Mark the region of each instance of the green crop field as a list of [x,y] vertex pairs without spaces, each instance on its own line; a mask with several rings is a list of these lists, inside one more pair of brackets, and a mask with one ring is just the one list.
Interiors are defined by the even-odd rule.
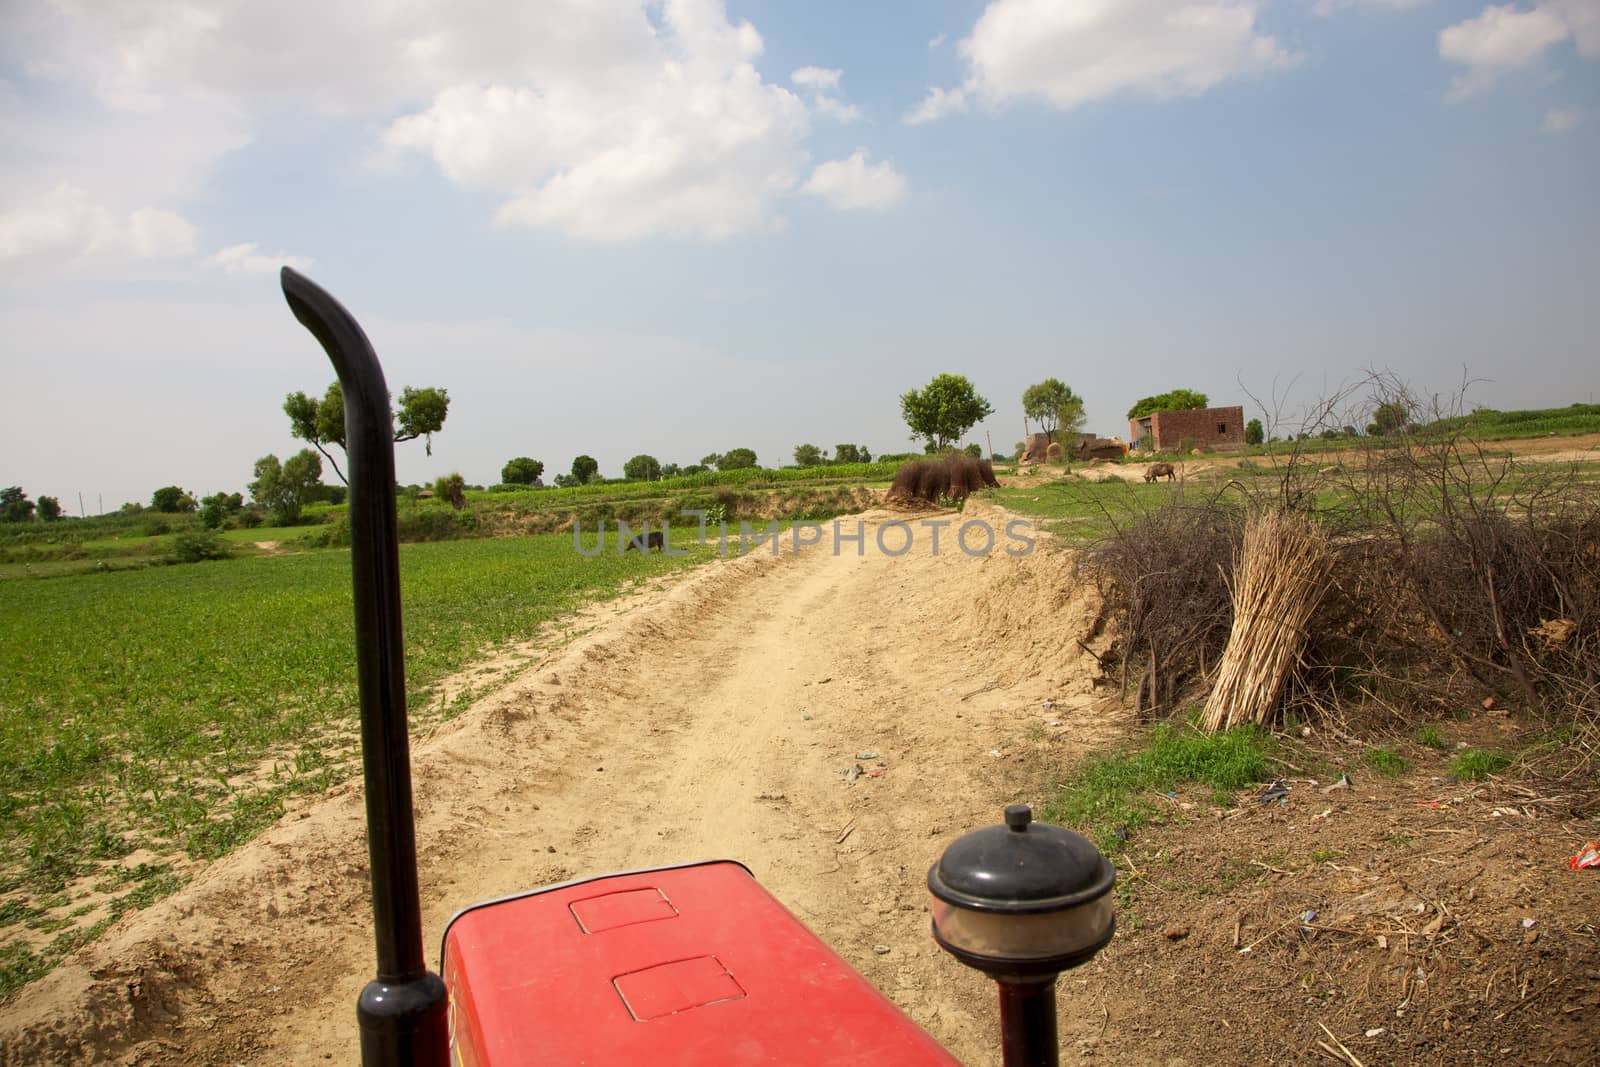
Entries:
[[[218,856],[277,818],[288,795],[320,789],[353,771],[356,698],[348,553],[321,551],[0,583],[0,937],[0,996],[35,977],[125,909],[147,903],[180,884],[178,856],[204,859]],[[409,694],[415,722],[430,722],[462,705],[443,706],[433,687],[496,645],[532,638],[548,623],[582,603],[712,556],[715,548],[693,547],[688,558],[577,555],[570,536],[549,535],[401,546]]]

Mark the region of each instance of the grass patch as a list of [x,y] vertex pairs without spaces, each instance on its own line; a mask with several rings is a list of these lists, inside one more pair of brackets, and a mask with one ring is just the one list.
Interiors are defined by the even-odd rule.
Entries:
[[1386,747],[1376,747],[1367,752],[1367,763],[1374,772],[1383,777],[1392,779],[1400,777],[1406,769],[1407,763],[1394,749]]
[[1417,728],[1413,735],[1414,740],[1420,745],[1431,749],[1443,751],[1448,749],[1449,745],[1438,726],[1430,723]]
[[1114,853],[1124,847],[1117,828],[1130,832],[1151,823],[1160,813],[1145,795],[1151,792],[1164,793],[1186,784],[1198,784],[1228,794],[1261,781],[1266,775],[1269,742],[1266,735],[1247,725],[1207,737],[1189,724],[1157,724],[1140,749],[1091,757],[1069,780],[1060,794],[1045,807],[1044,818],[1074,827],[1094,838],[1103,852]]
[[[127,884],[111,915],[150,903],[180,883],[163,864],[124,870],[119,861],[135,849],[209,859],[222,855],[279,818],[285,798],[322,790],[355,770],[356,694],[349,554],[341,549],[7,583],[0,601],[0,674],[9,682],[0,696],[0,894],[5,894],[4,923],[38,926],[43,910],[75,906],[91,884]],[[568,535],[403,545],[400,550],[409,704],[415,725],[423,727],[460,709],[442,704],[433,687],[500,644],[534,638],[543,625],[587,602],[714,556],[715,547],[690,546],[690,556],[579,556]],[[0,962],[4,983],[29,980],[93,934],[85,918],[46,945],[14,950]]]
[[1511,762],[1510,757],[1502,753],[1489,750],[1467,750],[1458,754],[1450,761],[1449,772],[1453,777],[1463,780],[1480,780],[1504,770]]

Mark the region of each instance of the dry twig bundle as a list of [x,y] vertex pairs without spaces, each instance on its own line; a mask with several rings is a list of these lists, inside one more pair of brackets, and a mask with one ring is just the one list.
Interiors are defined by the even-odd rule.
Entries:
[[1306,625],[1327,590],[1334,558],[1329,541],[1303,517],[1283,512],[1268,512],[1248,520],[1234,570],[1231,590],[1234,615],[1232,629],[1202,721],[1208,733],[1245,722],[1263,724],[1270,716],[1286,678],[1298,661],[1307,639]]

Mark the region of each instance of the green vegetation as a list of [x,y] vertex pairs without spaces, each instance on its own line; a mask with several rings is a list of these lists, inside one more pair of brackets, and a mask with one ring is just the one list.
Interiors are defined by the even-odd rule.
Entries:
[[1576,403],[1564,408],[1500,411],[1481,407],[1467,415],[1440,420],[1429,425],[1426,430],[1444,430],[1459,431],[1478,439],[1499,440],[1524,437],[1600,433],[1600,404]]
[[503,467],[501,473],[501,482],[505,484],[531,486],[538,482],[544,470],[544,463],[529,457],[517,457],[508,461]]
[[[356,698],[348,554],[338,551],[317,551],[200,565],[8,582],[0,606],[0,883],[0,917],[42,931],[93,885],[115,894],[113,908],[138,906],[179,884],[168,866],[125,867],[120,861],[138,848],[210,859],[241,843],[280,815],[285,797],[325,788],[353,770]],[[715,548],[694,546],[688,559],[651,555],[581,557],[567,535],[401,546],[409,701],[416,724],[425,725],[466,705],[470,691],[444,707],[434,687],[497,645],[534,638],[544,625],[588,599],[613,595],[631,580],[652,578],[715,554]],[[6,948],[0,987],[30,978],[96,931],[87,915],[48,943]]]
[[1086,418],[1083,401],[1069,386],[1054,378],[1050,378],[1027,388],[1021,396],[1025,420],[1038,422],[1042,432],[1054,434],[1057,430],[1069,434],[1080,432]]
[[1412,736],[1418,745],[1437,750],[1447,750],[1449,746],[1438,726],[1430,723],[1418,727]]
[[[300,392],[287,395],[283,408],[290,421],[292,435],[311,444],[327,459],[342,483],[348,481],[328,446],[335,445],[342,451],[346,448],[344,406],[341,385],[337,381],[330,384],[321,402]],[[431,435],[440,431],[447,417],[449,403],[448,390],[433,387],[415,388],[407,386],[402,390],[397,408],[393,412],[393,438],[396,443],[424,438],[426,454],[431,455]]]
[[1140,418],[1156,412],[1167,411],[1198,410],[1209,406],[1209,398],[1206,394],[1186,389],[1177,389],[1159,395],[1142,398],[1129,409],[1127,416],[1130,420]]
[[1399,778],[1404,772],[1407,765],[1405,760],[1392,748],[1384,747],[1378,747],[1370,750],[1367,754],[1367,762],[1374,772],[1385,778]]
[[924,389],[909,391],[901,396],[902,414],[915,439],[924,438],[929,452],[940,453],[967,433],[972,427],[992,413],[992,408],[988,401],[977,393],[970,381],[963,375],[944,373],[934,377]]
[[1510,765],[1511,761],[1507,755],[1495,751],[1470,749],[1459,753],[1450,761],[1449,770],[1450,774],[1457,779],[1477,781],[1498,773]]
[[1140,748],[1113,754],[1095,756],[1086,761],[1069,780],[1058,797],[1044,808],[1043,819],[1069,825],[1093,837],[1104,852],[1118,852],[1123,844],[1116,831],[1132,832],[1160,817],[1166,808],[1156,808],[1144,794],[1166,792],[1187,784],[1197,784],[1231,793],[1261,781],[1266,776],[1269,739],[1249,725],[1207,736],[1188,724],[1157,724]]

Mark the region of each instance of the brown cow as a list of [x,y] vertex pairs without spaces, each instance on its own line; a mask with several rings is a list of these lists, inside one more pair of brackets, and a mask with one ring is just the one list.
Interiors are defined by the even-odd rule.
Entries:
[[1144,474],[1144,480],[1148,483],[1152,483],[1159,478],[1165,477],[1170,481],[1175,480],[1176,474],[1174,466],[1169,463],[1162,462],[1151,465]]

